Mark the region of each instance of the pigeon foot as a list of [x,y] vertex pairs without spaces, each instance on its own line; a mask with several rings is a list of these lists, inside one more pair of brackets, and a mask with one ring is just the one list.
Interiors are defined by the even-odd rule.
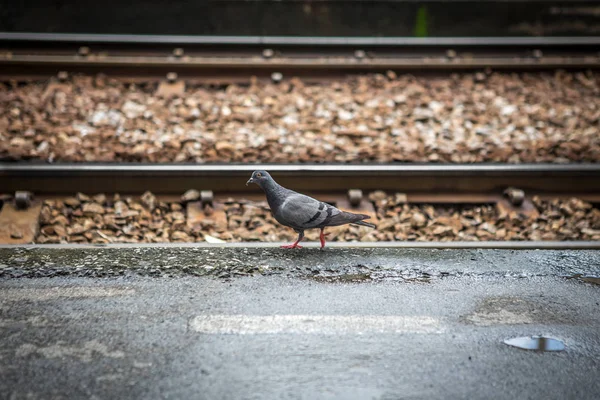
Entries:
[[300,249],[303,247],[295,243],[294,244],[288,245],[282,245],[281,248],[287,249],[291,249],[296,248]]

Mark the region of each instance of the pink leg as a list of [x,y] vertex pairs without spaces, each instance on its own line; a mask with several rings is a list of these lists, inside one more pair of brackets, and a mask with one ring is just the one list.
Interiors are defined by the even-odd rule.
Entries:
[[290,249],[297,248],[301,248],[303,247],[299,245],[299,240],[297,240],[297,241],[290,245],[282,245],[281,248]]
[[325,237],[329,234],[325,234],[324,232],[324,228],[322,228],[321,231],[320,235],[321,249],[325,247]]
[[285,245],[281,246],[281,248],[290,249],[297,248],[301,248],[303,247],[298,244],[303,238],[305,233],[301,232],[300,231],[298,239],[293,244],[289,245]]

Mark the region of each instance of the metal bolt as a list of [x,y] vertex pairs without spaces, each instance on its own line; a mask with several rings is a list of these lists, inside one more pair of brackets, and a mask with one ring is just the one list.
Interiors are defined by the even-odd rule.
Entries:
[[18,191],[16,192],[15,193],[15,205],[17,209],[23,210],[29,208],[31,205],[32,197],[33,197],[31,192],[25,191]]
[[83,46],[78,49],[78,54],[81,56],[85,56],[89,55],[90,51],[90,48],[86,46]]
[[202,206],[208,205],[212,206],[213,204],[214,199],[214,195],[212,190],[202,190],[200,193],[200,199]]
[[274,55],[274,50],[267,48],[262,51],[262,56],[265,58],[272,58]]
[[508,187],[504,192],[504,196],[508,198],[512,205],[516,206],[520,206],[522,205],[525,198],[525,194],[523,190],[516,188],[512,187]]
[[175,48],[173,51],[173,55],[176,57],[182,57],[184,54],[184,49],[182,48]]
[[63,81],[63,82],[67,80],[69,76],[68,72],[64,71],[59,71],[57,75],[59,81]]
[[169,72],[168,74],[167,72],[166,78],[169,83],[174,83],[178,78],[178,74],[175,72]]
[[543,53],[540,49],[537,49],[533,50],[532,54],[534,58],[538,59],[543,57]]
[[283,78],[283,74],[279,72],[273,72],[271,75],[271,80],[276,83],[277,83],[281,82]]
[[446,52],[446,54],[447,58],[452,59],[456,58],[457,56],[457,55],[456,51],[452,49],[448,49]]
[[366,52],[363,50],[355,50],[354,55],[354,57],[358,59],[362,59],[366,57]]
[[362,190],[358,189],[351,189],[349,190],[348,191],[348,197],[350,204],[354,207],[358,207],[362,201],[363,197],[363,193]]

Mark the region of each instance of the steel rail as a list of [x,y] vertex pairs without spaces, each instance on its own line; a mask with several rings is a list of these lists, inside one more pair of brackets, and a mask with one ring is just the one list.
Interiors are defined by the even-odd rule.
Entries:
[[140,193],[147,190],[162,194],[179,194],[190,188],[213,190],[216,194],[246,191],[245,183],[252,171],[262,169],[270,171],[281,184],[300,190],[311,191],[343,191],[354,188],[365,190],[386,190],[410,193],[501,193],[506,187],[515,186],[530,192],[559,194],[600,193],[600,164],[369,164],[365,165],[323,164],[93,164],[46,164],[2,163],[0,167],[0,186],[5,193],[20,190],[28,190],[40,195],[71,194],[77,191],[93,193],[102,192]]
[[266,60],[257,55],[248,57],[193,57],[189,56],[184,59],[179,59],[168,56],[91,56],[31,54],[19,55],[11,54],[0,55],[0,65],[16,65],[105,68],[118,67],[139,68],[146,67],[189,70],[199,68],[245,70],[253,69],[286,72],[291,69],[324,69],[339,68],[347,70],[373,70],[421,68],[430,70],[437,69],[482,69],[488,67],[499,68],[548,69],[564,67],[593,68],[600,66],[600,56],[546,56],[543,60],[532,57],[499,56],[471,57],[462,59],[458,58],[449,59],[441,55],[437,57],[375,57],[367,59],[357,59],[353,57],[321,56],[297,58],[291,57],[279,57],[278,59]]
[[193,45],[239,45],[243,46],[254,45],[299,46],[419,46],[535,46],[600,46],[600,37],[595,36],[581,37],[432,37],[424,38],[402,37],[301,37],[279,36],[205,36],[183,35],[138,35],[116,34],[78,34],[56,33],[14,32],[0,32],[0,42],[27,42],[76,43],[146,44],[153,45],[163,44],[176,45],[188,44]]
[[257,75],[268,76],[274,72],[290,75],[333,75],[343,73],[394,70],[466,70],[490,68],[505,69],[596,68],[600,66],[600,37],[510,37],[506,38],[488,37],[475,38],[471,37],[427,38],[393,37],[374,38],[362,37],[284,37],[254,36],[248,37],[76,34],[0,33],[0,73],[5,77],[51,75],[63,70],[88,73],[101,72],[129,77],[141,75],[162,77],[169,72],[177,72],[183,75],[222,77]]

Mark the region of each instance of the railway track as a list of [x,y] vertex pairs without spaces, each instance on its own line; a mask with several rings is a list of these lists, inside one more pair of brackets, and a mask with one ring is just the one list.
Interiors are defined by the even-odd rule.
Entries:
[[[385,190],[403,204],[412,205],[411,213],[420,213],[417,204],[472,208],[487,204],[487,215],[495,209],[502,214],[535,221],[540,213],[534,202],[563,200],[568,210],[568,199],[574,198],[591,203],[600,203],[600,164],[530,165],[322,165],[202,165],[59,164],[55,165],[14,163],[0,165],[0,185],[3,189],[6,203],[0,215],[4,226],[18,226],[29,234],[16,236],[9,230],[0,231],[0,243],[29,243],[35,238],[40,227],[42,204],[53,206],[66,198],[73,199],[77,191],[91,195],[101,193],[101,200],[78,197],[70,212],[58,207],[52,213],[66,212],[69,219],[71,214],[92,218],[93,213],[102,211],[75,211],[85,202],[101,204],[108,201],[105,206],[110,210],[115,200],[108,200],[114,193],[137,198],[145,191],[153,192],[158,200],[142,200],[138,205],[127,203],[136,210],[159,201],[172,210],[182,210],[189,231],[202,228],[205,219],[209,219],[213,230],[224,233],[231,226],[230,219],[237,214],[235,203],[243,210],[247,202],[261,202],[264,196],[255,187],[247,188],[244,184],[254,169],[268,169],[285,186],[314,195],[341,208],[371,215],[376,219],[384,213],[371,194],[378,190]],[[523,244],[490,240],[484,245],[460,241],[451,244],[433,241],[428,247],[557,248],[600,248],[600,241],[535,242],[530,240]],[[196,197],[183,201],[179,196],[189,189],[198,189]],[[396,242],[383,241],[378,246],[394,246]],[[583,230],[594,238],[594,229]],[[18,211],[19,204],[25,204],[23,213]],[[269,218],[259,212],[257,219]],[[257,239],[249,230],[248,238]],[[574,220],[571,225],[583,226]],[[161,218],[172,218],[166,213]],[[193,239],[185,234],[182,238]]]
[[526,70],[554,69],[559,68],[594,69],[600,67],[600,37],[415,38],[389,37],[382,38],[349,37],[189,36],[77,34],[16,33],[0,33],[0,77],[17,79],[45,77],[63,72],[103,73],[135,80],[161,79],[165,76],[204,80],[248,80],[249,75],[280,80],[290,76],[325,77],[334,75],[392,70],[430,71],[499,69]]
[[[180,195],[188,189],[199,189],[199,197],[183,205],[189,231],[207,217],[206,206],[210,206],[210,217],[227,228],[230,215],[225,206],[243,198],[251,201],[263,198],[255,188],[247,189],[244,184],[253,169],[267,169],[285,186],[315,195],[338,206],[374,215],[378,212],[368,194],[382,189],[408,204],[492,204],[506,211],[535,217],[537,212],[531,201],[533,196],[543,199],[566,199],[572,197],[591,203],[600,203],[600,164],[372,164],[366,165],[296,164],[292,165],[212,164],[52,164],[2,163],[0,167],[0,185],[5,203],[0,216],[4,226],[22,226],[27,236],[4,230],[0,235],[0,243],[29,243],[34,241],[40,226],[42,203],[49,200],[45,207],[78,192],[92,194],[100,193],[138,196],[146,191],[153,192],[159,199],[180,209]],[[534,70],[562,68],[594,69],[600,66],[599,37],[512,38],[328,38],[155,36],[117,35],[22,34],[0,33],[0,78],[13,80],[43,78],[57,74],[61,80],[71,73],[103,73],[117,77],[143,81],[158,79],[176,83],[180,80],[223,81],[247,80],[251,74],[277,81],[291,76],[324,77],[333,75],[391,70],[416,71],[481,70],[485,69]],[[417,244],[429,247],[557,248],[600,248],[600,241],[541,242],[532,240],[522,243],[487,240],[485,244],[464,242]],[[520,202],[502,195],[508,187],[516,188],[522,197]],[[112,242],[97,228],[98,236],[88,239],[97,244]],[[392,246],[405,241],[378,241],[378,246]],[[18,204],[25,205],[26,212],[17,212]],[[104,207],[112,208],[112,199]],[[588,236],[595,237],[591,228]]]

